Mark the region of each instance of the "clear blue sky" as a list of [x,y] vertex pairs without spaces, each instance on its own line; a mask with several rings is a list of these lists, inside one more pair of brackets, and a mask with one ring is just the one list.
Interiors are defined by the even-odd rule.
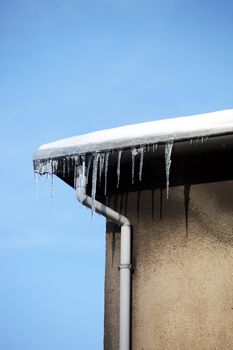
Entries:
[[96,216],[93,224],[89,211],[77,204],[73,190],[59,180],[55,182],[54,204],[50,204],[50,193],[41,185],[37,201],[35,195],[32,168],[32,155],[39,145],[65,137],[120,125],[182,115],[200,113],[233,107],[233,1],[167,0],[142,1],[132,0],[56,0],[0,0],[0,91],[1,195],[0,246],[0,350],[102,350],[103,329],[105,234],[104,220]]

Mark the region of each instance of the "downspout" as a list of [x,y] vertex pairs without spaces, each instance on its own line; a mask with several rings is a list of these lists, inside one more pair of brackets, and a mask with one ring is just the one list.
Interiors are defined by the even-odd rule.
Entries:
[[[106,206],[102,203],[98,201],[94,200],[94,205],[95,211],[110,220],[121,226],[121,244],[120,263],[119,267],[120,273],[120,296],[119,339],[119,350],[130,350],[130,323],[131,291],[131,226],[130,222],[126,217]],[[86,180],[85,171],[84,167],[78,168],[76,184],[76,196],[79,201],[88,208],[92,208],[92,198],[86,194]]]

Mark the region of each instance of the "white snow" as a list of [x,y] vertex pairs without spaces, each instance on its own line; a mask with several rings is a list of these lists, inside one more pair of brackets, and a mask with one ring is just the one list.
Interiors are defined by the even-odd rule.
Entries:
[[116,128],[89,133],[84,135],[67,138],[54,142],[46,144],[41,146],[34,156],[34,160],[45,159],[66,156],[90,152],[95,152],[108,151],[114,149],[121,149],[127,147],[132,147],[140,145],[154,144],[158,142],[162,142],[177,141],[183,139],[188,139],[228,133],[233,133],[233,109],[229,109],[205,114],[168,119],[158,120],[150,122],[124,126]]

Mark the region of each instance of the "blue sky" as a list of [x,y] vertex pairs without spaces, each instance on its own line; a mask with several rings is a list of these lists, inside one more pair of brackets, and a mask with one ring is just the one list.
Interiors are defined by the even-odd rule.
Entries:
[[0,284],[0,350],[45,350],[102,349],[103,338],[105,233],[105,221],[97,215],[92,223],[90,212],[78,204],[73,190],[59,180],[55,181],[55,191],[52,205],[49,192],[42,183],[36,200],[32,167],[32,155],[39,145],[58,139],[99,129],[175,116],[200,113],[229,108],[233,108],[233,1],[131,0],[102,0],[96,1],[62,0],[0,0],[0,126],[1,159]]

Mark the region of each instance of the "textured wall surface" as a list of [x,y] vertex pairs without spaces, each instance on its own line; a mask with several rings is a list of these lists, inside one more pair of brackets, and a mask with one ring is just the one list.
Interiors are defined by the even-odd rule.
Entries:
[[[132,280],[132,350],[152,350],[156,349],[183,350],[233,349],[233,218],[232,214],[233,204],[233,182],[226,182],[192,186],[190,190],[190,202],[188,207],[189,187],[170,188],[169,199],[165,199],[165,192],[161,201],[161,191],[134,193],[110,199],[111,206],[125,214],[130,218],[133,226],[133,250],[132,254],[134,269]],[[105,308],[105,350],[118,350],[119,285],[119,257],[120,239],[119,228],[107,222],[106,251]],[[188,223],[188,234],[185,228]]]

